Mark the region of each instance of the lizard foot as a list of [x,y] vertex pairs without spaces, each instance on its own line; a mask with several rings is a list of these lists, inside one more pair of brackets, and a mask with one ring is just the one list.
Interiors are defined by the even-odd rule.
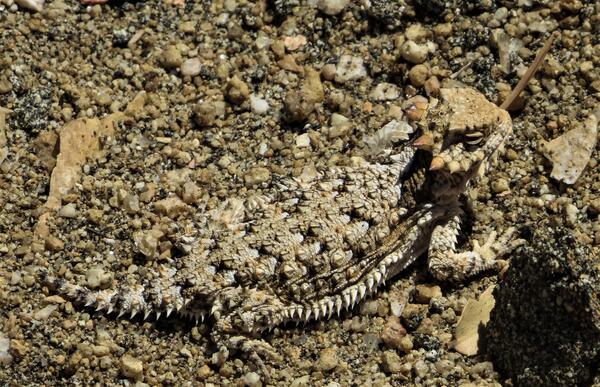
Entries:
[[482,245],[477,241],[473,241],[473,250],[458,253],[453,251],[430,251],[429,262],[430,271],[434,277],[440,280],[448,280],[454,282],[460,282],[469,277],[474,276],[486,271],[500,271],[507,265],[506,261],[500,258],[508,254],[517,247],[525,242],[521,239],[514,239],[515,229],[512,227],[508,229],[499,237],[495,231],[491,233],[487,239]]

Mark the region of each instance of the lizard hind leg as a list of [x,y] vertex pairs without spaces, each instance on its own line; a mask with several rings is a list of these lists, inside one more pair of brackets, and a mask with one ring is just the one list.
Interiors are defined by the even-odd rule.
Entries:
[[514,239],[515,228],[509,228],[498,239],[496,231],[492,232],[484,244],[480,245],[478,241],[473,241],[473,247],[471,251],[456,252],[457,236],[460,230],[460,216],[456,215],[445,223],[437,226],[432,233],[428,257],[429,270],[436,279],[444,281],[460,282],[467,278],[492,270],[498,271],[506,266],[506,261],[499,258],[509,253],[519,245],[524,242],[519,239]]

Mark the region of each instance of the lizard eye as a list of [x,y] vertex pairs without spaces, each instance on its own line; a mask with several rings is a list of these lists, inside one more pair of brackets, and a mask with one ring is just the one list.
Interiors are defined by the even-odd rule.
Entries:
[[469,145],[476,145],[480,143],[483,139],[483,133],[478,131],[477,132],[473,132],[465,134],[464,142]]

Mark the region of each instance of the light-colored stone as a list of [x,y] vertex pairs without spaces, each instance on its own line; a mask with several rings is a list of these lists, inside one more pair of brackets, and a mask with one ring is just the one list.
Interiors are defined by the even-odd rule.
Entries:
[[249,187],[263,183],[269,181],[271,176],[269,169],[262,167],[255,167],[248,171],[244,177],[246,187]]
[[196,76],[200,74],[201,68],[201,62],[199,58],[192,58],[185,60],[181,65],[180,70],[182,75],[187,76]]
[[106,272],[103,268],[99,267],[95,267],[90,269],[86,271],[86,278],[87,286],[92,289],[105,288],[110,284],[112,278],[110,274]]
[[371,92],[369,96],[372,100],[377,101],[383,101],[394,100],[400,97],[400,89],[396,85],[384,82],[377,85]]
[[399,355],[393,351],[388,350],[382,353],[381,358],[381,364],[383,369],[386,373],[393,374],[399,373],[401,370],[401,359]]
[[137,380],[141,379],[143,375],[143,362],[129,355],[125,355],[121,357],[120,364],[121,372],[125,377]]
[[419,44],[411,40],[406,40],[403,44],[400,51],[403,58],[407,61],[411,63],[418,64],[425,62],[427,58],[429,53],[429,47],[425,44]]
[[357,80],[364,78],[367,74],[367,72],[362,59],[358,57],[354,57],[349,55],[342,55],[339,60],[336,69],[335,81],[339,83],[344,83]]
[[269,106],[268,102],[264,99],[260,98],[253,94],[250,97],[251,110],[255,113],[260,115],[264,114],[269,110]]
[[24,8],[38,12],[42,11],[44,7],[45,0],[15,0],[15,3]]
[[307,132],[296,137],[296,146],[300,148],[305,148],[310,147],[310,138]]
[[336,368],[339,362],[335,348],[327,348],[319,351],[319,357],[316,364],[316,368],[321,371],[325,372],[329,372]]
[[74,203],[70,203],[65,205],[59,210],[59,211],[58,215],[62,217],[69,218],[75,218],[77,215],[77,209],[75,204]]
[[160,56],[160,61],[163,67],[169,69],[173,68],[177,68],[181,66],[183,62],[183,58],[180,51],[176,45],[170,45],[163,50]]
[[176,217],[187,212],[188,206],[177,196],[172,196],[165,199],[158,201],[154,203],[154,207],[157,212],[172,218]]
[[259,375],[255,372],[249,372],[244,375],[243,380],[245,386],[252,387],[258,387],[262,386],[261,380]]
[[46,320],[58,307],[58,305],[48,305],[46,306],[40,310],[34,313],[34,319],[40,321]]
[[346,6],[350,3],[350,0],[319,0],[317,4],[318,9],[322,12],[326,14],[331,16],[336,15],[342,12]]
[[438,298],[442,297],[442,292],[440,286],[434,285],[433,286],[427,285],[417,285],[415,291],[416,289],[415,298],[416,302],[423,304],[429,304],[430,300],[434,298]]

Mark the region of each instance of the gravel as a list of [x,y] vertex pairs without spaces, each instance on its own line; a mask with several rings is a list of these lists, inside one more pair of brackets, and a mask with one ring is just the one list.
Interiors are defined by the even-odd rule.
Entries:
[[[84,5],[74,0],[24,1],[0,0],[0,114],[1,125],[0,129],[0,384],[193,385],[193,380],[208,385],[505,385],[513,372],[484,353],[468,357],[452,350],[453,333],[465,304],[499,281],[494,273],[460,285],[438,283],[427,275],[425,258],[393,280],[370,300],[329,320],[297,327],[284,325],[263,337],[284,359],[278,363],[266,358],[262,369],[242,351],[218,352],[212,339],[210,321],[198,325],[175,318],[153,321],[119,319],[56,299],[32,275],[39,266],[75,282],[103,288],[141,280],[145,262],[178,262],[180,249],[192,248],[178,235],[195,231],[194,214],[210,212],[231,198],[258,197],[282,175],[308,180],[322,169],[373,160],[381,148],[416,129],[399,125],[404,114],[419,117],[442,87],[463,84],[477,88],[496,104],[502,103],[550,32],[558,34],[544,67],[528,85],[513,116],[515,132],[493,164],[467,193],[465,240],[483,240],[493,231],[515,226],[524,237],[546,219],[562,219],[561,229],[600,257],[599,146],[584,146],[573,183],[552,177],[553,164],[544,154],[543,142],[572,137],[598,106],[600,51],[598,5],[591,1],[495,2],[374,0],[363,2],[331,0],[242,2],[219,0],[211,2],[151,1]],[[113,127],[90,145],[74,141],[72,152],[85,151],[71,186],[51,208],[46,207],[52,171],[61,145],[61,129],[77,118],[80,133],[88,133],[95,118],[96,131],[109,121]],[[523,346],[517,341],[505,353]],[[471,247],[461,239],[460,250]]]

